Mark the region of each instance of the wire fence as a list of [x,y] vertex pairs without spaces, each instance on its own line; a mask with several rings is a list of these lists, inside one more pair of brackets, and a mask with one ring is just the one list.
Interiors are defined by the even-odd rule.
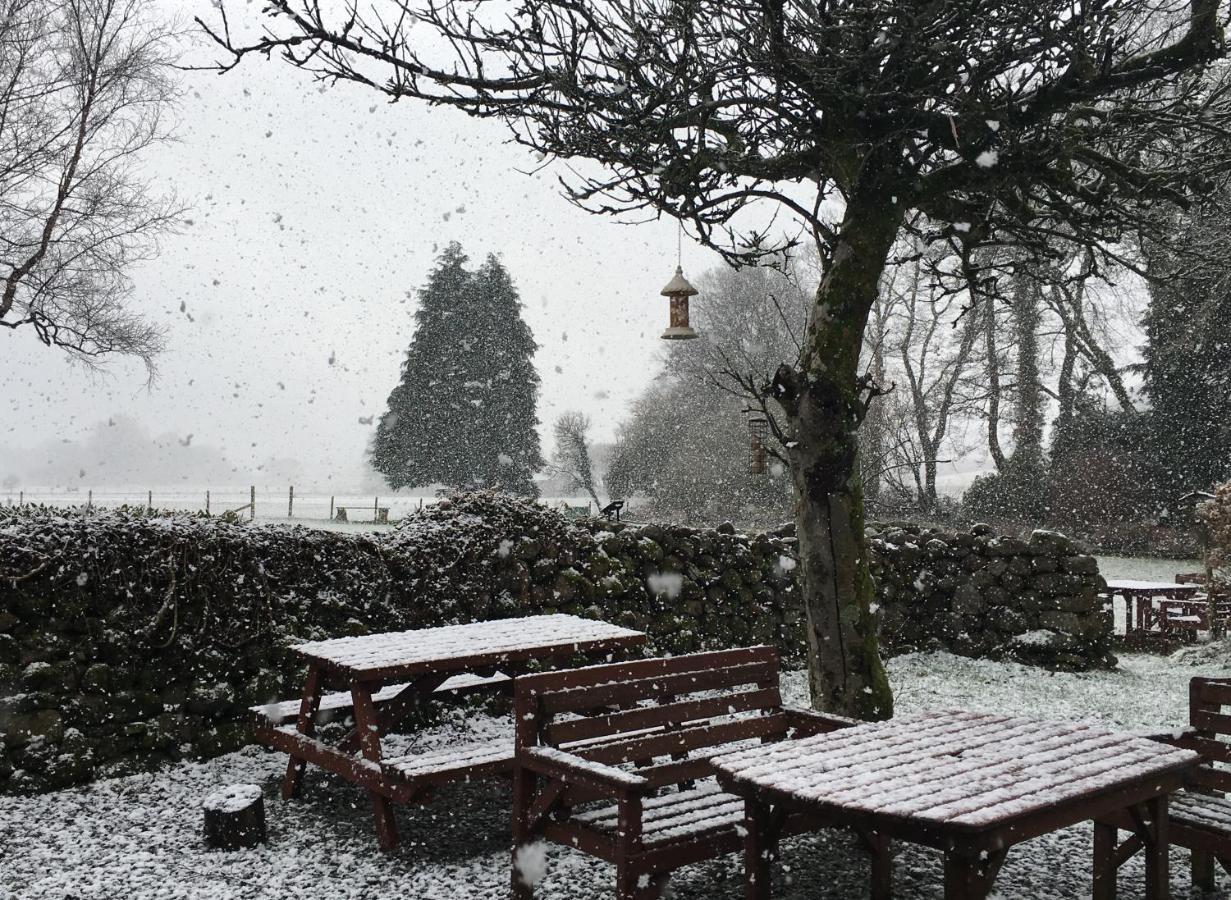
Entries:
[[112,509],[121,507],[206,513],[215,516],[231,512],[248,519],[299,519],[324,521],[384,523],[395,520],[436,501],[436,496],[363,494],[357,491],[340,494],[309,490],[298,490],[291,486],[273,488],[251,486],[244,488],[229,487],[192,489],[176,488],[126,489],[76,489],[16,488],[0,492],[0,506],[42,505],[60,508]]
[[[438,500],[435,495],[400,494],[394,495],[365,494],[358,491],[335,493],[317,490],[301,490],[291,486],[249,486],[241,488],[124,488],[120,489],[6,488],[0,491],[0,506],[42,505],[59,508],[111,509],[125,507],[155,510],[169,510],[220,515],[230,512],[247,519],[280,521],[293,520],[376,526],[392,523]],[[575,498],[539,498],[545,505],[590,513],[590,502]]]

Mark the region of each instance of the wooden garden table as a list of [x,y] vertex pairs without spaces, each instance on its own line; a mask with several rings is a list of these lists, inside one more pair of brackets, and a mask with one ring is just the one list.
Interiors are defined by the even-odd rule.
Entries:
[[[647,640],[644,633],[569,615],[545,615],[303,643],[292,648],[309,666],[302,699],[254,707],[257,740],[291,754],[281,792],[286,800],[299,793],[307,761],[367,788],[372,801],[379,843],[385,850],[397,846],[398,836],[390,802],[410,802],[426,795],[437,784],[512,771],[513,738],[476,744],[455,744],[438,751],[391,758],[382,756],[381,737],[392,730],[428,695],[505,687],[530,664],[566,660],[577,654],[601,654],[626,650]],[[328,744],[314,735],[319,712],[353,711],[355,728],[337,744]],[[328,688],[342,693],[325,694]]]
[[[1106,596],[1113,601],[1116,596],[1122,597],[1125,603],[1125,638],[1142,637],[1154,633],[1154,625],[1159,625],[1159,634],[1170,631],[1167,604],[1180,606],[1179,612],[1188,613],[1192,604],[1184,601],[1192,601],[1203,589],[1203,585],[1133,580],[1112,580],[1107,582]],[[1199,615],[1204,612],[1204,603],[1194,607]],[[1160,601],[1164,609],[1155,609]]]
[[[1050,722],[979,713],[946,711],[915,714],[723,755],[713,760],[722,787],[745,798],[747,899],[770,898],[769,868],[779,822],[788,811],[812,814],[821,825],[854,827],[873,858],[872,898],[882,900],[892,897],[889,840],[902,839],[943,850],[945,900],[985,900],[1009,849],[1020,842],[1116,811],[1129,811],[1140,826],[1134,839],[1145,846],[1148,900],[1168,898],[1167,800],[1201,757],[1147,739],[1086,724]],[[1114,898],[1115,884],[1098,864],[1116,852],[1114,830],[1096,829],[1094,896],[1099,900]]]

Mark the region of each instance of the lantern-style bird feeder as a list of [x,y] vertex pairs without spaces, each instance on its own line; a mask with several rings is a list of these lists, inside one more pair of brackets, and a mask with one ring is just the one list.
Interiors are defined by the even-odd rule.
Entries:
[[769,428],[768,420],[760,415],[749,418],[749,474],[754,475],[765,475],[768,469],[767,462],[768,453],[767,444]]
[[677,265],[675,275],[660,293],[670,299],[670,317],[669,326],[660,337],[665,340],[683,340],[696,338],[697,334],[689,325],[689,298],[699,293],[684,276],[681,267]]

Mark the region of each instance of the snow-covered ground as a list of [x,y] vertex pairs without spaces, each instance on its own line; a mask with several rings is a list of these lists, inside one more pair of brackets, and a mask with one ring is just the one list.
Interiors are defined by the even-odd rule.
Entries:
[[[366,795],[337,779],[310,769],[303,799],[285,804],[275,797],[285,758],[255,747],[217,759],[37,797],[0,797],[0,897],[5,900],[147,898],[387,898],[397,900],[504,900],[508,882],[508,789],[502,784],[486,782],[443,790],[432,805],[399,810],[404,843],[396,852],[384,856],[376,848]],[[1228,649],[1209,646],[1189,649],[1169,658],[1125,654],[1116,672],[1068,674],[938,654],[898,657],[889,664],[901,711],[953,707],[1050,718],[1085,718],[1130,728],[1184,720],[1189,676],[1227,672]],[[1091,829],[1083,825],[1021,845],[1011,853],[997,884],[1001,900],[1063,900],[1090,896]],[[774,896],[786,900],[848,900],[866,895],[866,862],[849,835],[835,831],[786,841]],[[229,853],[206,851],[201,840],[201,799],[223,784],[258,783],[266,796],[270,841],[259,849]],[[544,900],[597,900],[614,896],[611,868],[575,852],[553,846],[538,896]],[[743,894],[740,857],[683,868],[672,881],[672,896],[680,900],[738,900]],[[902,844],[895,869],[899,897],[912,900],[941,897],[940,856],[932,850]],[[453,720],[413,740],[416,746],[428,747],[456,740],[463,729],[489,735],[507,731],[508,721],[473,714]],[[1176,898],[1188,897],[1187,852],[1174,850],[1172,883]],[[1120,897],[1142,898],[1140,859],[1123,869]],[[807,690],[800,672],[783,678],[788,700],[799,703]]]

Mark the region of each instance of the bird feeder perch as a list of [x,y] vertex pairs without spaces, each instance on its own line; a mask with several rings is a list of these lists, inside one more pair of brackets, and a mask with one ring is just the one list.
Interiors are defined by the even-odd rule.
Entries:
[[689,298],[698,294],[697,289],[684,277],[681,266],[677,266],[675,274],[669,283],[662,289],[661,294],[670,299],[670,315],[669,326],[660,337],[665,340],[678,340],[695,339],[698,335],[689,325]]

